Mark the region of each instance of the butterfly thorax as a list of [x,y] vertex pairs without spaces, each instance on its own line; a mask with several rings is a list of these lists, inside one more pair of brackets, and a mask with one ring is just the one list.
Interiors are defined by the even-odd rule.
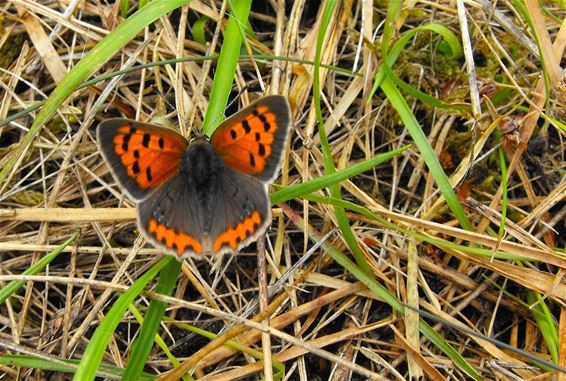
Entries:
[[219,175],[223,169],[223,166],[218,155],[210,143],[205,140],[197,140],[190,144],[182,159],[180,170],[184,177],[200,188],[209,186],[213,186],[217,183]]

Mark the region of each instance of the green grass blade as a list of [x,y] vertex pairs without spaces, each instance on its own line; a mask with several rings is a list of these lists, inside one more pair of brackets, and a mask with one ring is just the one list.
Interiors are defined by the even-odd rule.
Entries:
[[402,90],[419,100],[423,103],[436,108],[456,111],[461,112],[471,112],[471,106],[468,104],[459,103],[461,104],[448,104],[443,102],[437,98],[429,95],[423,92],[408,84],[395,75],[395,74],[388,66],[384,66],[382,69],[395,84]]
[[[313,88],[313,102],[315,106],[315,110],[324,162],[325,170],[327,174],[333,174],[336,170],[328,138],[325,129],[321,106],[320,65],[321,56],[323,45],[328,27],[333,16],[337,3],[336,1],[327,1],[325,7],[318,32],[317,39],[314,63]],[[343,209],[335,206],[334,211],[338,226],[342,234],[344,240],[354,256],[358,265],[370,275],[371,270],[351,228],[350,223]],[[333,198],[341,198],[340,184],[336,183],[330,187],[330,193]]]
[[240,53],[243,37],[240,31],[240,25],[246,25],[246,22],[241,20],[247,20],[251,7],[251,1],[248,0],[235,1],[226,29],[224,36],[224,43],[221,48],[218,65],[216,69],[209,102],[202,126],[203,131],[207,136],[211,135],[215,128],[222,120],[226,107]]
[[[22,275],[35,275],[41,271],[54,259],[70,244],[78,237],[78,233],[76,233],[54,250],[49,253],[42,258],[23,272]],[[0,289],[0,304],[4,303],[6,300],[8,298],[20,289],[27,281],[23,281],[15,280],[8,283],[7,285]]]
[[402,7],[402,1],[398,0],[395,0],[388,2],[386,18],[384,25],[382,38],[381,39],[381,49],[384,57],[390,56],[388,52],[390,48],[393,37],[395,34],[395,27],[397,24],[397,20],[399,20]]
[[204,16],[199,17],[193,24],[192,28],[192,32],[193,40],[203,45],[206,45],[206,27],[207,23],[211,20],[208,17],[203,15]]
[[473,228],[467,217],[465,212],[450,184],[449,180],[444,171],[433,148],[425,135],[407,103],[393,82],[386,76],[381,86],[382,89],[394,108],[395,108],[414,141],[425,161],[441,193],[444,197],[448,206],[462,227],[467,230],[472,230]]
[[[359,280],[374,291],[396,310],[402,312],[404,309],[400,301],[373,278],[369,267],[350,227],[349,222],[342,208],[336,207],[334,208],[338,223],[345,240],[357,261],[358,267],[341,252],[328,245],[322,245],[333,249],[328,252],[333,259],[345,268]],[[328,175],[335,173],[335,168],[328,140],[324,128],[324,124],[320,107],[320,93],[319,72],[320,52],[326,28],[335,5],[332,1],[327,1],[318,36],[313,83],[314,99],[315,108],[324,159],[324,164]],[[463,357],[438,335],[430,338],[467,373],[476,380],[482,379],[472,366],[467,363]],[[382,88],[388,84],[389,95],[388,97],[392,103],[396,101],[398,113],[403,113],[402,118],[412,114],[397,89],[389,79],[385,78]],[[331,188],[331,196],[340,200],[340,187],[334,184]],[[447,193],[453,192],[445,175],[435,155],[434,155],[445,181],[440,183],[444,186],[448,183]],[[464,221],[471,227],[459,203],[457,204],[461,210],[460,217],[464,216]],[[418,130],[424,135],[417,122]],[[408,115],[406,111],[403,106],[407,106]],[[427,336],[431,333],[425,330]],[[428,144],[425,136],[424,141]],[[394,100],[390,98],[396,96]]]
[[448,250],[457,250],[469,254],[494,259],[506,260],[533,261],[537,262],[535,259],[520,255],[499,250],[494,252],[492,249],[485,249],[480,247],[468,245],[463,245],[432,237],[389,222],[383,218],[367,209],[354,203],[342,199],[338,199],[311,194],[306,194],[301,197],[317,203],[334,205],[353,211],[378,222],[384,227],[403,234],[409,237],[412,237],[422,242],[429,243],[441,249]]
[[[163,65],[172,65],[183,62],[190,62],[210,60],[218,60],[219,56],[208,56],[186,57],[151,62],[144,64],[130,67],[110,73],[103,74],[95,78],[82,83],[77,89],[81,89],[114,77],[123,74],[125,74],[140,70]],[[265,62],[275,60],[297,63],[308,65],[315,65],[312,61],[290,57],[280,56],[276,56],[261,54],[257,54],[253,57],[259,62]],[[25,109],[11,115],[0,121],[0,127],[7,125],[11,122],[31,113],[44,105],[46,101],[42,100],[37,102]],[[321,67],[340,73],[347,76],[359,75],[351,71],[351,70],[332,65],[320,64]],[[250,56],[244,54],[240,56],[240,60],[250,59]]]
[[128,13],[129,5],[129,0],[121,0],[120,3],[120,13],[121,17],[126,18]]
[[11,152],[0,172],[0,189],[4,189],[8,185],[4,182],[10,172],[26,151],[28,147],[44,125],[56,112],[63,103],[77,88],[83,82],[91,75],[117,51],[137,35],[139,31],[160,17],[190,1],[191,0],[156,0],[139,10],[121,24],[101,41],[76,64],[57,86],[47,100],[44,106],[38,114],[29,130],[24,136],[16,149]]
[[[244,25],[251,9],[251,2],[238,1],[230,17],[224,38],[225,43],[222,47],[212,88],[210,101],[204,118],[212,124],[215,120],[222,121],[216,116],[223,115],[227,100],[230,93],[237,64],[240,54],[240,48],[242,41],[242,35],[240,31],[240,25]],[[165,312],[166,304],[152,299],[142,326],[140,334],[132,350],[131,359],[127,366],[125,378],[134,380],[143,370],[145,363],[153,345],[157,330]],[[180,262],[174,261],[167,266],[161,274],[157,286],[157,292],[167,295],[172,294],[180,268]],[[221,112],[214,111],[222,105]],[[210,130],[215,126],[209,124]],[[207,124],[202,124],[204,129]]]
[[[427,138],[392,79],[387,75],[391,72],[388,70],[395,61],[404,47],[419,29],[407,33],[394,45],[389,54],[388,46],[383,47],[386,57],[386,65],[377,73],[372,90],[372,96],[380,86],[386,96],[396,110],[415,142],[448,205],[462,226],[470,231],[472,227],[449,182],[448,178],[444,172],[436,155]],[[471,365],[438,334],[427,325],[424,321],[420,319],[420,331],[459,366],[466,373],[475,380],[481,380],[480,376]],[[435,24],[428,24],[426,28],[441,34],[451,48],[453,57],[460,55],[461,48],[456,36],[445,27]],[[389,8],[388,16],[393,15],[393,11]],[[394,8],[398,1],[389,7]]]
[[[148,357],[154,343],[154,339],[167,306],[165,302],[155,300],[151,300],[142,327],[140,334],[134,343],[131,353],[130,360],[126,367],[124,375],[124,380],[137,380],[143,371]],[[178,276],[181,266],[181,262],[174,260],[168,263],[161,273],[155,292],[170,296],[177,282]]]
[[[236,351],[241,352],[253,357],[257,360],[263,360],[263,355],[262,351],[255,350],[251,347],[241,344],[234,340],[227,340],[223,345]],[[204,337],[210,340],[216,339],[217,335],[213,333],[189,324],[185,323],[175,322],[174,324],[179,328],[183,329],[187,331]],[[281,362],[274,358],[272,358],[273,367],[277,370],[280,375],[284,375],[285,371],[285,365]],[[276,379],[276,375],[274,375],[274,379]]]
[[437,332],[421,318],[420,321],[419,328],[420,332],[426,336],[432,343],[444,353],[463,371],[474,380],[479,381],[484,380],[472,365],[456,350]]
[[374,157],[342,170],[313,179],[306,182],[286,187],[270,194],[271,203],[275,204],[307,195],[315,191],[335,185],[340,183],[340,182],[369,170],[378,165],[407,150],[411,146],[406,146]]
[[105,352],[111,336],[120,322],[127,308],[145,287],[170,261],[174,261],[173,256],[167,256],[159,262],[145,273],[137,280],[132,285],[129,289],[120,296],[96,330],[89,342],[80,362],[73,380],[78,381],[89,381],[94,379]]
[[370,98],[368,96],[368,102],[375,94],[375,93],[388,73],[385,69],[386,67],[389,69],[393,67],[397,59],[408,43],[417,33],[429,31],[434,32],[440,35],[450,48],[450,54],[446,57],[449,59],[454,59],[459,57],[462,53],[462,47],[457,36],[449,29],[442,25],[434,23],[429,23],[409,31],[402,35],[396,43],[394,44],[386,58],[385,63],[375,76]]
[[529,291],[527,295],[527,301],[532,306],[531,308],[533,316],[536,321],[552,359],[554,363],[558,364],[560,357],[560,341],[557,328],[552,314],[549,309],[547,304],[540,294],[532,291]]
[[[58,359],[59,363],[48,359],[35,357],[30,355],[6,354],[2,354],[0,357],[0,365],[30,369],[39,369],[49,371],[69,373],[74,373],[80,360],[74,359]],[[110,379],[122,379],[122,369],[117,367],[102,363],[99,368],[98,377],[102,377]],[[142,381],[151,381],[156,379],[156,377],[143,372],[137,380]]]
[[[369,274],[364,271],[353,262],[343,253],[327,242],[323,242],[322,247],[332,258],[389,305],[399,313],[404,314],[404,306],[402,302],[395,297],[392,293],[379,283]],[[448,356],[464,371],[475,380],[482,380],[481,376],[475,370],[462,356],[435,331],[433,330],[421,319],[419,327],[420,331]],[[321,236],[311,232],[308,236],[315,242],[320,240]]]
[[[160,335],[156,333],[155,337],[154,337],[156,345],[160,348],[171,362],[175,368],[181,365],[181,362],[172,354],[164,340]],[[142,314],[136,307],[134,304],[130,304],[129,310],[141,326],[144,322],[144,318]],[[187,380],[193,379],[185,376]]]
[[503,190],[502,195],[501,216],[501,220],[498,233],[498,238],[502,239],[505,231],[507,215],[508,199],[508,190],[507,169],[505,160],[505,156],[503,151],[500,147],[498,151],[499,155],[499,159],[501,171],[502,187]]

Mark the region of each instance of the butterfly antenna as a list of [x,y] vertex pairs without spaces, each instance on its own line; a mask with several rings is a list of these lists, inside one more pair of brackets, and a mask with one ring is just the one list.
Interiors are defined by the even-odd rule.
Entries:
[[229,103],[226,108],[227,109],[233,106],[233,104],[237,102],[242,96],[244,92],[245,92],[249,89],[249,85],[246,84],[240,89],[232,101],[230,102]]
[[[249,89],[249,85],[244,85],[238,92],[234,98],[229,102],[224,111],[225,111],[231,107],[242,97],[243,93]],[[219,115],[213,120],[212,124],[216,126],[217,122],[225,115]]]

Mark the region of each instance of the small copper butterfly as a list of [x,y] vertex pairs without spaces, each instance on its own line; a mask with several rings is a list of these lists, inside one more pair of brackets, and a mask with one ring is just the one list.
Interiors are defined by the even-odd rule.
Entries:
[[271,221],[271,210],[267,192],[267,184],[273,181],[278,175],[286,140],[290,127],[290,111],[288,101],[284,96],[265,96],[224,121],[214,132],[209,140],[204,137],[197,137],[189,143],[185,137],[172,129],[126,119],[112,119],[102,122],[97,129],[97,138],[99,149],[117,181],[137,204],[137,222],[139,229],[155,245],[162,248],[179,259],[186,255],[220,254],[241,249],[257,239],[267,228]]

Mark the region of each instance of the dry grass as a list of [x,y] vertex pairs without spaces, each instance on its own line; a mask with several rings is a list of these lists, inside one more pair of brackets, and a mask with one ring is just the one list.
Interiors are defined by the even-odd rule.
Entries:
[[[548,2],[543,9],[530,0],[520,9],[500,1],[495,9],[483,1],[465,3],[468,31],[463,32],[464,49],[475,62],[475,73],[468,77],[463,59],[446,59],[437,33],[420,32],[402,52],[393,70],[407,84],[444,102],[472,105],[468,112],[436,108],[403,92],[459,197],[474,231],[463,230],[440,194],[424,159],[415,147],[368,172],[342,183],[342,198],[390,220],[390,227],[353,209],[345,212],[373,276],[399,299],[455,325],[427,320],[485,379],[566,379],[566,375],[536,366],[526,358],[457,329],[463,326],[566,368],[566,222],[564,47],[566,43],[565,4]],[[121,115],[146,121],[166,114],[187,136],[199,129],[214,75],[214,61],[202,61],[142,69],[76,92],[44,128],[2,185],[0,197],[0,286],[12,280],[26,280],[25,286],[0,306],[0,343],[3,353],[26,354],[51,360],[80,359],[96,327],[118,296],[162,256],[137,235],[134,206],[116,185],[96,147],[93,130],[100,120]],[[267,239],[268,281],[274,284],[302,255],[313,255],[298,270],[294,270],[271,298],[269,328],[257,322],[267,317],[246,312],[258,297],[256,245],[235,256],[225,256],[213,273],[210,261],[185,262],[173,297],[148,293],[135,301],[142,316],[151,297],[167,301],[169,307],[159,332],[172,354],[182,361],[205,347],[196,374],[208,380],[258,379],[264,367],[253,359],[262,351],[260,329],[270,334],[272,361],[285,363],[287,380],[357,380],[371,377],[389,379],[471,379],[418,330],[419,315],[410,311],[402,317],[327,255],[331,247],[350,254],[331,205],[302,198],[274,205],[274,220]],[[355,75],[321,69],[323,119],[337,169],[344,169],[373,156],[413,142],[393,106],[380,90],[371,97],[373,77],[382,64],[384,3],[341,1],[331,22],[320,61],[359,73]],[[0,121],[44,99],[76,63],[116,23],[118,6],[101,1],[13,1],[0,3]],[[289,61],[242,60],[237,71],[233,95],[242,90],[241,103],[246,103],[269,91],[289,96],[295,124],[278,185],[298,184],[326,174],[312,95],[312,66],[292,61],[314,59],[321,9],[316,1],[255,2],[250,21],[255,33],[248,41],[257,52],[287,57]],[[179,57],[214,55],[222,43],[226,2],[195,1],[140,34],[96,74],[111,73],[123,67]],[[424,23],[440,23],[462,37],[462,20],[452,2],[407,2],[393,25],[397,36]],[[125,368],[139,325],[130,311],[126,314],[106,349],[104,363]],[[5,164],[35,116],[33,112],[0,128],[0,166]],[[239,333],[238,342],[259,352],[206,347],[210,340],[190,331],[181,322],[215,333]],[[3,364],[0,379],[71,379],[71,374]],[[20,274],[79,230],[81,236],[37,276]],[[144,371],[157,375],[174,368],[165,353],[155,345]],[[206,46],[194,41],[190,32],[199,16],[207,15]],[[503,186],[497,147],[501,147],[510,173],[507,190]],[[498,236],[504,192],[507,198],[505,234]],[[506,252],[509,258],[482,256],[465,248]],[[327,235],[323,245],[313,246],[312,238]],[[554,359],[547,335],[556,335]],[[524,15],[532,19],[531,30]],[[102,99],[103,109],[94,107]]]

